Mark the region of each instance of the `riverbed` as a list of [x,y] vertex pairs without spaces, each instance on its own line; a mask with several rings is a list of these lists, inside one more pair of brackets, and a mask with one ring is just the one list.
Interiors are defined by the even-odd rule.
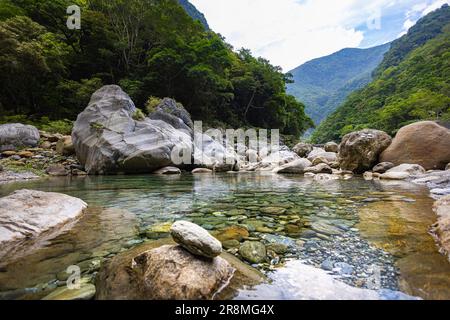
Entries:
[[[237,174],[161,176],[115,176],[52,178],[0,186],[0,197],[22,188],[64,193],[81,199],[89,204],[89,209],[73,228],[49,241],[32,253],[19,251],[0,263],[0,299],[38,299],[65,283],[67,266],[76,265],[80,267],[85,277],[93,279],[103,263],[117,254],[144,243],[168,237],[168,228],[172,222],[182,219],[196,223],[218,236],[235,228],[248,230],[247,239],[263,242],[266,246],[281,245],[285,250],[270,253],[265,262],[253,266],[273,280],[271,290],[252,288],[251,297],[257,299],[273,298],[277,291],[280,299],[299,299],[298,295],[285,289],[283,283],[295,281],[295,262],[329,272],[338,281],[355,288],[398,291],[425,299],[450,299],[450,263],[438,251],[429,229],[435,220],[428,188],[405,182],[366,181],[358,177],[348,180],[315,181],[306,177],[256,173]],[[231,247],[227,250],[242,260],[237,248]],[[238,298],[243,294],[239,290],[233,295]]]

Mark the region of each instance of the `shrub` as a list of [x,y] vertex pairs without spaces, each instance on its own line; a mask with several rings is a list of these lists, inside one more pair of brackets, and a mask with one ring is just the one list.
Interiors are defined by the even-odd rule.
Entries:
[[161,102],[163,100],[157,97],[151,96],[148,100],[146,104],[145,109],[148,116],[156,111],[156,108]]

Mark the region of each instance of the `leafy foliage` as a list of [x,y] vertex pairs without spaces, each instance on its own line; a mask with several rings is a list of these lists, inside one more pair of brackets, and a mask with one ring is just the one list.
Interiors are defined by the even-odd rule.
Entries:
[[[253,57],[248,50],[233,51],[220,35],[205,29],[203,25],[189,16],[177,0],[0,0],[0,65],[0,114],[24,114],[38,117],[47,116],[53,119],[73,119],[87,104],[92,93],[105,84],[119,84],[133,99],[138,107],[144,110],[149,97],[171,97],[182,103],[195,119],[202,120],[208,124],[218,122],[234,126],[252,126],[278,128],[284,133],[299,135],[313,124],[305,114],[304,106],[286,93],[285,85],[289,80],[278,67],[271,66],[267,60]],[[75,3],[82,8],[82,30],[69,30],[66,26],[66,8]]]
[[[388,67],[365,88],[351,95],[345,103],[323,123],[313,135],[313,141],[320,142],[335,140],[350,132],[364,128],[373,128],[383,130],[393,135],[402,127],[413,122],[424,120],[450,121],[450,9],[447,5],[438,10],[430,16],[440,16],[439,21],[445,24],[438,35],[410,52],[398,65]],[[400,41],[404,43],[421,38],[412,31]],[[418,26],[415,30],[426,32],[425,26]],[[424,21],[428,24],[429,20],[427,16],[418,23],[420,24]],[[392,54],[388,53],[385,58],[390,61]],[[396,46],[392,50],[397,51]],[[433,29],[437,26],[432,24]]]

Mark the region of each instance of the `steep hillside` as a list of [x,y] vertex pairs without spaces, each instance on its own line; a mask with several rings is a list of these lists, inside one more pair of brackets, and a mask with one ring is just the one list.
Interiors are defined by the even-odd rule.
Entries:
[[[382,64],[386,69],[379,74],[370,84],[363,89],[351,95],[343,105],[325,121],[320,126],[313,134],[313,141],[320,142],[339,139],[346,133],[364,128],[373,128],[383,130],[393,135],[400,127],[419,120],[433,120],[448,121],[450,117],[450,7],[446,5],[440,9],[421,19],[416,26],[394,44]],[[396,65],[392,57],[401,57],[398,53],[399,43],[405,48],[414,48]],[[428,38],[431,33],[436,36],[422,44],[424,38]],[[435,23],[430,23],[430,16],[436,18]]]
[[[286,92],[287,78],[280,68],[273,66],[267,60],[255,57],[247,50],[233,51],[220,35],[208,31],[199,23],[194,21],[176,0],[0,0],[0,118],[22,115],[25,119],[44,120],[74,119],[86,106],[92,93],[102,86],[108,84],[118,84],[128,93],[143,112],[150,111],[156,98],[171,97],[183,104],[195,120],[201,120],[210,125],[228,127],[248,127],[279,128],[281,132],[290,135],[299,135],[311,126],[311,120],[305,116],[304,106]],[[69,31],[66,26],[66,17],[55,12],[66,12],[66,8],[75,3],[82,7],[82,29]]]
[[210,30],[207,20],[204,15],[204,14],[199,11],[196,7],[187,0],[178,0],[179,3],[194,20],[196,20],[200,21],[205,28],[206,30]]
[[363,87],[369,83],[372,79],[371,75],[373,71],[379,64],[382,60],[384,55],[389,49],[390,44],[383,45],[367,49],[344,49],[331,55],[310,61],[291,71],[295,82],[292,84],[288,85],[288,92],[293,95],[301,101],[305,103],[307,114],[318,124],[337,108],[347,97],[350,93]]

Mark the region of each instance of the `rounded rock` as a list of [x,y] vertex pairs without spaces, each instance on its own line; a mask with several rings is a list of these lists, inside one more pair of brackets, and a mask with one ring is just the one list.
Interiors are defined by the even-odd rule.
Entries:
[[245,241],[241,246],[239,250],[240,255],[247,261],[251,263],[258,264],[262,262],[266,259],[267,254],[266,247],[261,242],[253,241]]
[[213,258],[219,256],[222,252],[222,246],[220,241],[210,235],[208,231],[193,223],[185,221],[178,221],[173,224],[170,230],[171,235],[175,242],[179,244],[184,248],[190,252],[195,255],[209,258]]

